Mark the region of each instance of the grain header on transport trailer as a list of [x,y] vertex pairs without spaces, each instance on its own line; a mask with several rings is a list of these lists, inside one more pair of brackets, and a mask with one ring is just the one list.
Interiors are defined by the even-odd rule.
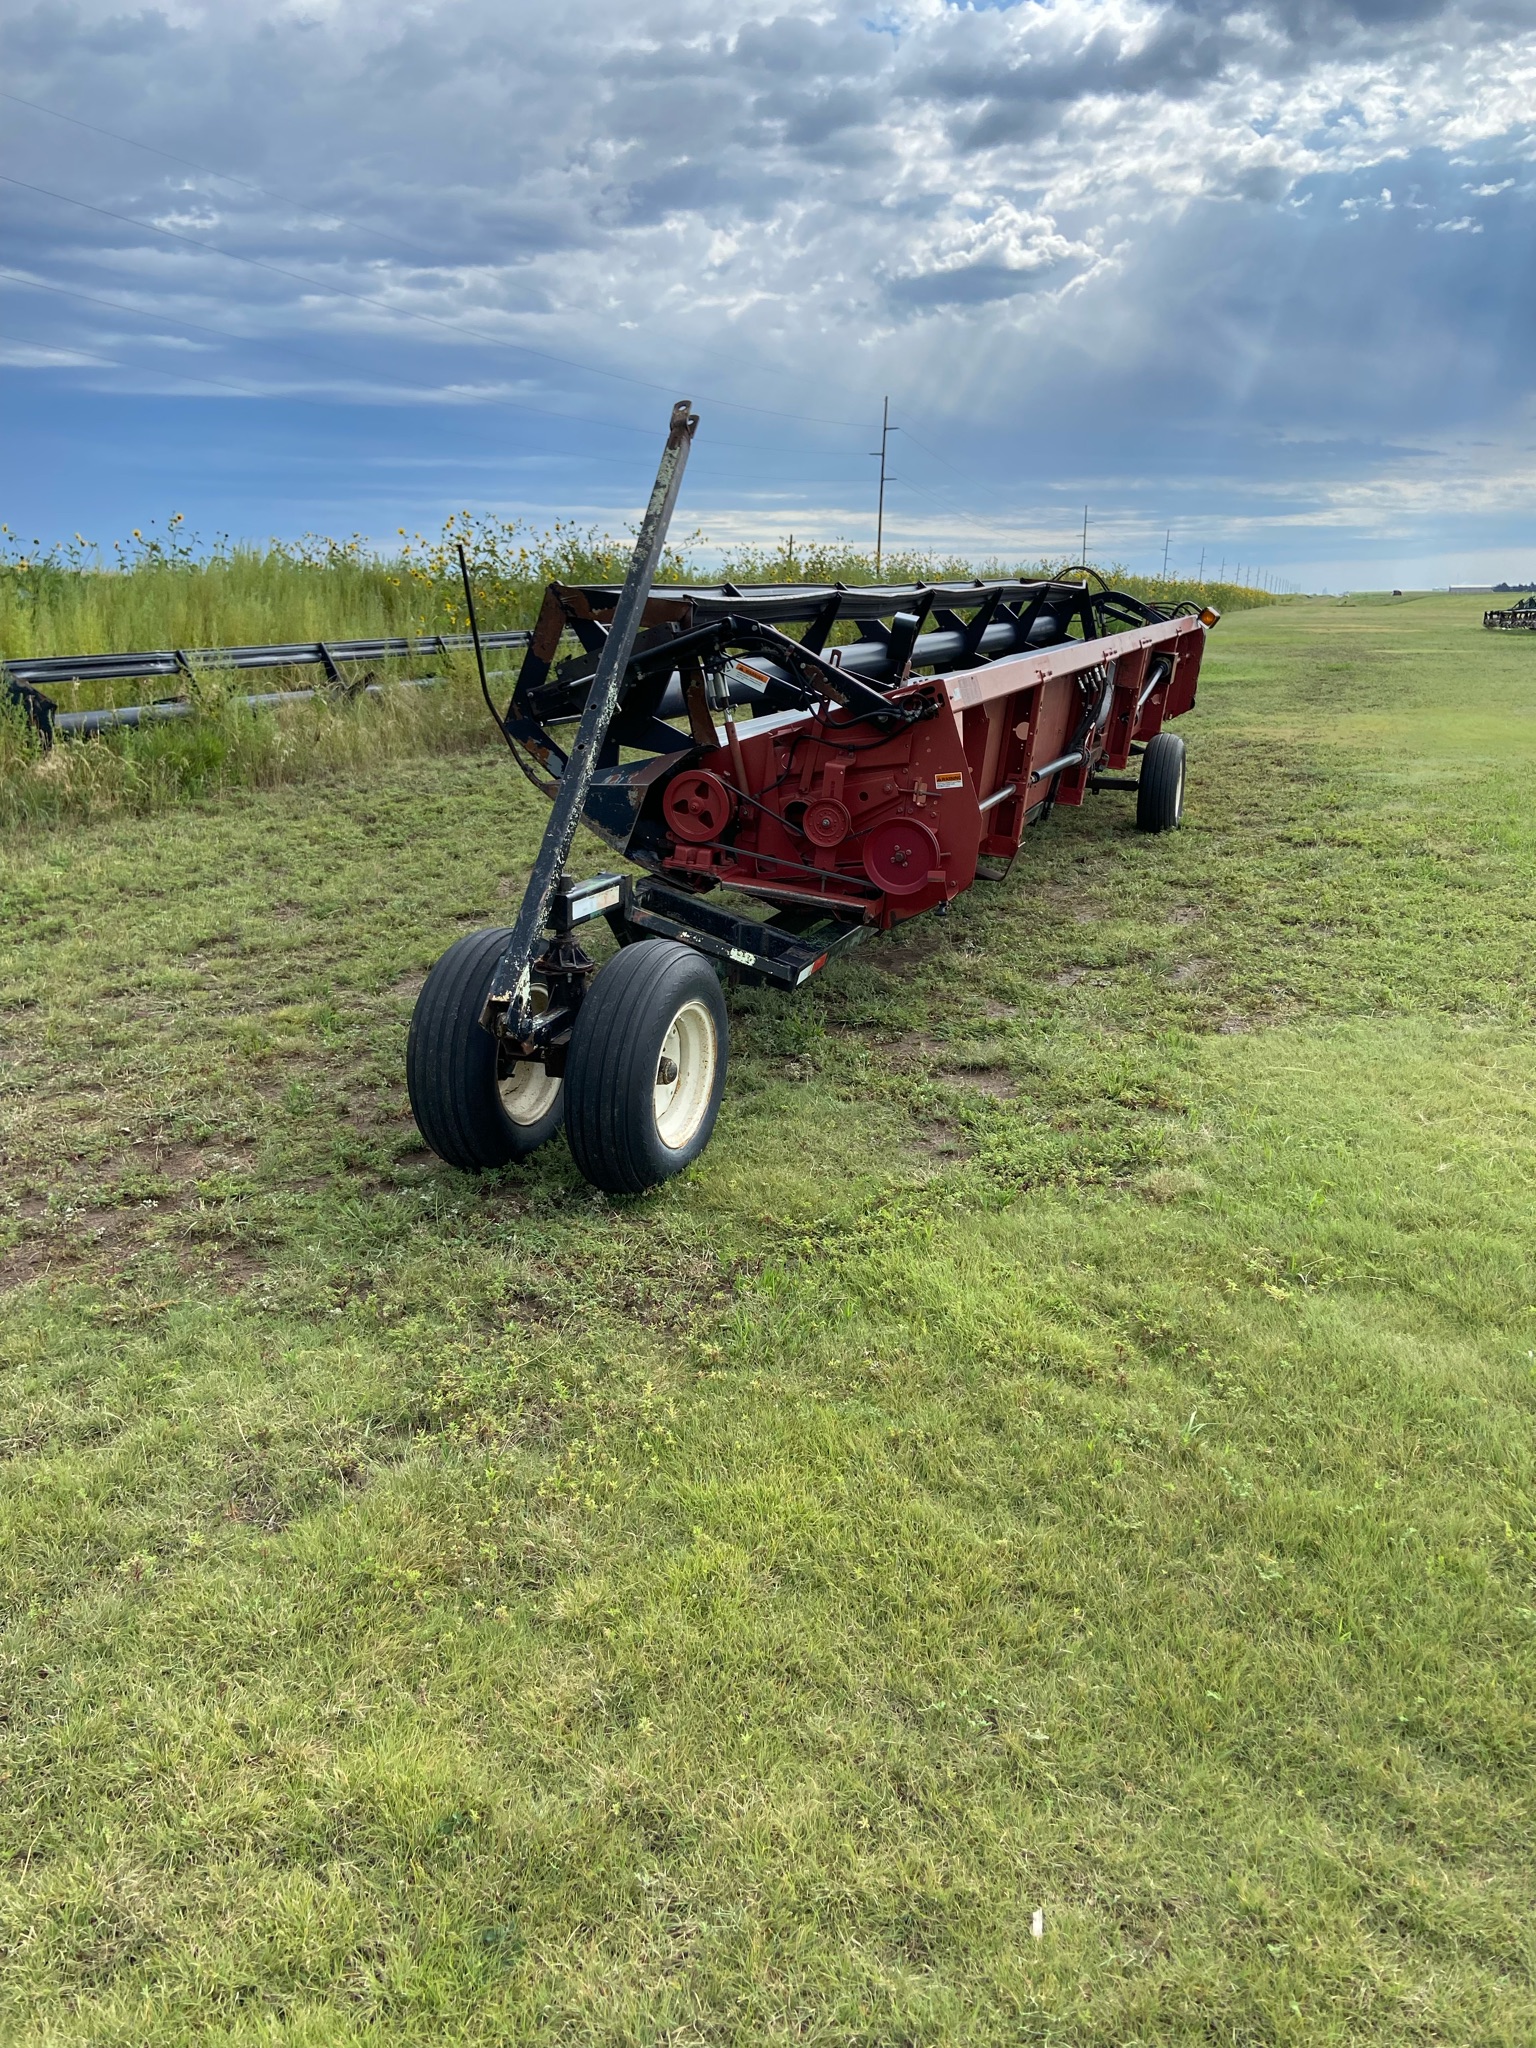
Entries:
[[1536,596],[1531,596],[1523,599],[1516,605],[1507,609],[1485,611],[1483,621],[1484,629],[1497,630],[1525,630],[1536,633]]
[[[496,1168],[530,1153],[563,1127],[580,1172],[605,1191],[636,1193],[681,1171],[708,1143],[724,1088],[729,1036],[720,976],[793,991],[860,937],[946,905],[979,878],[1000,879],[1029,826],[1099,790],[1134,793],[1139,828],[1160,833],[1181,820],[1185,744],[1165,723],[1191,708],[1212,610],[1155,607],[1079,576],[895,586],[679,586],[652,583],[698,418],[685,401],[674,408],[665,453],[622,587],[550,584],[506,712],[486,700],[515,759],[553,806],[515,926],[466,935],[435,964],[417,1000],[406,1054],[410,1100],[423,1139],[446,1162],[467,1172]],[[640,872],[567,879],[564,865],[582,822]],[[579,925],[603,916],[620,948],[600,969],[576,937]],[[581,652],[556,660],[569,635]]]

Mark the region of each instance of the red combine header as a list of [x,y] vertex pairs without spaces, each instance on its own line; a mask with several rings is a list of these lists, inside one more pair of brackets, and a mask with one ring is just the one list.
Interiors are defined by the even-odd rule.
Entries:
[[[1164,726],[1192,706],[1211,611],[1157,609],[1078,574],[1042,582],[1000,580],[904,587],[665,586],[652,581],[697,417],[678,406],[662,467],[623,588],[550,585],[507,712],[494,714],[510,749],[554,807],[516,928],[464,938],[434,968],[417,1003],[407,1059],[412,1106],[426,1142],[451,1165],[483,1171],[528,1153],[564,1125],[580,1170],[610,1192],[636,1192],[682,1169],[709,1140],[724,1083],[728,1027],[719,974],[794,989],[859,937],[944,906],[978,879],[1001,877],[1030,825],[1099,791],[1135,793],[1138,826],[1154,833],[1177,826],[1183,806],[1184,742]],[[579,821],[641,872],[569,884],[562,871]],[[601,973],[574,936],[577,924],[603,915],[621,945]],[[572,635],[582,652],[556,660]]]

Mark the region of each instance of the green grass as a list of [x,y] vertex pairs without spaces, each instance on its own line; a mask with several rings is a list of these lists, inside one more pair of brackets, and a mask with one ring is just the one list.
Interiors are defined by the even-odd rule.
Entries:
[[0,1754],[0,2038],[30,2043],[575,2042],[1525,2044],[1534,2034],[1532,1858],[1536,1599],[1536,1093],[1531,1068],[1536,650],[1480,634],[1475,600],[1277,606],[1222,625],[1193,715],[1187,827],[1143,841],[1116,798],[1056,816],[1002,882],[840,964],[804,999],[733,998],[733,1080],[714,1145],[684,1180],[632,1205],[595,1197],[557,1143],[521,1173],[461,1180],[420,1152],[400,1073],[414,985],[457,932],[509,916],[541,813],[493,752],[438,753],[14,839],[0,886],[0,1331],[6,1743]]

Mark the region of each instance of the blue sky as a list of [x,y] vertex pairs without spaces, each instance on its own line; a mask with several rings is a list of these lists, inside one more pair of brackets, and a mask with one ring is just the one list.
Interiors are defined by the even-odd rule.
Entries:
[[870,537],[881,396],[892,399],[891,538],[983,556],[1073,551],[1087,501],[1092,555],[1142,568],[1194,569],[1257,564],[1306,589],[1536,577],[1536,23],[1530,0],[1258,0],[1239,11],[1203,0],[1082,0],[977,8],[933,0],[773,9],[721,0],[594,0],[557,9],[516,0],[305,0],[293,7],[193,0],[139,9],[22,2],[0,20],[0,519],[23,538],[111,540],[177,510],[207,537],[434,530],[451,510],[622,527],[644,498],[671,396],[691,394],[704,417],[678,521],[720,545],[798,535]]

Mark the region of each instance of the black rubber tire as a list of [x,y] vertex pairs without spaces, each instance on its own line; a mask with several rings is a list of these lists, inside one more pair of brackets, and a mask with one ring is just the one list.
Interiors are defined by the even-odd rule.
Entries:
[[497,962],[511,934],[507,929],[488,929],[462,937],[435,963],[418,996],[410,1026],[406,1058],[407,1085],[413,1115],[424,1141],[445,1163],[468,1173],[499,1168],[534,1151],[558,1131],[563,1119],[563,1090],[556,1094],[552,1106],[534,1122],[518,1123],[506,1112],[498,1081],[498,1043],[478,1022]]
[[1176,734],[1161,731],[1150,740],[1143,758],[1138,789],[1136,823],[1142,832],[1159,833],[1175,829],[1182,818],[1185,771],[1185,742]]
[[[567,1138],[578,1169],[592,1185],[615,1194],[637,1194],[679,1173],[704,1150],[712,1133],[724,1088],[729,1046],[726,1008],[719,981],[707,961],[684,945],[659,938],[620,950],[598,974],[578,1014],[567,1057],[564,1093]],[[663,1047],[673,1023],[691,1002],[704,1006],[714,1026],[714,1067],[708,1099],[700,1120],[681,1145],[668,1145],[657,1126],[654,1097]]]

